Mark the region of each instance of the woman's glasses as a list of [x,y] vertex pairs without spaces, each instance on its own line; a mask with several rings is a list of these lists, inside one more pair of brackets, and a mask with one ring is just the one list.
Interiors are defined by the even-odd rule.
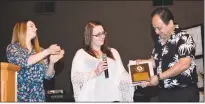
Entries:
[[104,32],[96,34],[97,35],[92,35],[96,37],[100,37],[104,35],[107,35],[107,32],[104,31]]

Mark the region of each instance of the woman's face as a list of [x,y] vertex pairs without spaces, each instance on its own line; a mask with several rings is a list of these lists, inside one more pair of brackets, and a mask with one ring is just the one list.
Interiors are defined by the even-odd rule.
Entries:
[[98,25],[93,28],[93,32],[92,37],[93,35],[92,42],[92,46],[101,47],[104,43],[104,41],[106,33],[101,25]]
[[32,21],[28,21],[27,24],[27,38],[31,40],[35,37],[36,37],[36,33],[37,29],[35,25]]

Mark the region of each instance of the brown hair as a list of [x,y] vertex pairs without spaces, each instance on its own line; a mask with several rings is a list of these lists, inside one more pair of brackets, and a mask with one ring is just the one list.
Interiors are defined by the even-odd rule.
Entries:
[[[93,35],[92,37],[93,33],[93,29],[95,26],[99,26],[99,25],[103,27],[105,31],[105,29],[104,26],[99,22],[95,21],[91,21],[87,23],[85,27],[84,34],[83,49],[88,53],[93,56],[97,58],[97,57],[94,53],[91,46]],[[109,48],[108,47],[107,42],[108,44],[107,40],[107,36],[105,36],[104,44],[101,46],[101,51],[105,54],[110,58],[114,59],[113,55]]]
[[[13,29],[13,33],[11,34],[13,34],[11,43],[18,42],[20,45],[21,46],[27,49],[26,43],[27,31],[27,25],[28,21],[32,21],[30,20],[23,20],[25,21],[18,22],[16,23]],[[40,48],[40,47],[37,34],[36,35],[36,36],[33,40],[32,42],[35,50],[37,54],[38,53],[41,51]]]

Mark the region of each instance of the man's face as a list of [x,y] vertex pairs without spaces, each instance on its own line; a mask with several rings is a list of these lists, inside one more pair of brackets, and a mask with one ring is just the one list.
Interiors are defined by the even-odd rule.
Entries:
[[154,29],[156,33],[157,34],[162,38],[166,38],[170,33],[171,26],[170,25],[170,21],[168,25],[167,25],[163,22],[158,14],[157,14],[153,16],[152,20],[152,24]]

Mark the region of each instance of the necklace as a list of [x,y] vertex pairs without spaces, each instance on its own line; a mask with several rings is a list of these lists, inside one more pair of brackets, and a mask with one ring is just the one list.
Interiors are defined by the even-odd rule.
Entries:
[[101,58],[101,54],[100,53],[102,52],[94,50],[93,49],[93,53],[96,55],[97,59],[100,59]]

